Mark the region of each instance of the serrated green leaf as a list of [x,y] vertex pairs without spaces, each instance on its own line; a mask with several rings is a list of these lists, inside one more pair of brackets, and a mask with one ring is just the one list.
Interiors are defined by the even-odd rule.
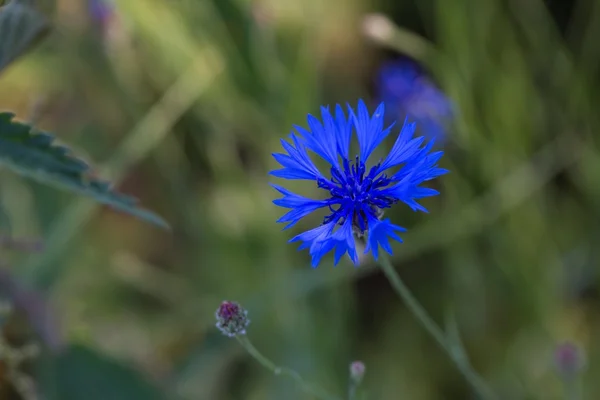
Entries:
[[112,190],[110,183],[95,177],[89,165],[82,160],[73,156],[68,148],[54,143],[54,137],[47,133],[33,133],[31,127],[25,124],[14,121],[14,114],[6,112],[0,112],[0,163],[6,166],[17,173],[35,179],[40,182],[57,186],[91,197],[99,202],[165,228],[169,226],[163,219],[151,212],[137,207],[137,199]]
[[85,346],[79,345],[72,345],[54,361],[54,370],[55,381],[53,385],[57,394],[56,398],[62,400],[165,400],[167,396],[136,371]]
[[15,60],[22,55],[49,32],[49,25],[45,17],[33,8],[22,2],[14,0],[0,8],[0,72]]

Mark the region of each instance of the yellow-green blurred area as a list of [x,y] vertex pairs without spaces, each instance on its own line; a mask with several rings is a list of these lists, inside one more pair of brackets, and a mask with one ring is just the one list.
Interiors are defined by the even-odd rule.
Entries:
[[[117,0],[106,19],[98,19],[84,0],[41,1],[53,28],[49,36],[0,75],[0,108],[51,133],[95,166],[98,173],[168,221],[172,230],[166,231],[83,197],[36,183],[3,169],[0,178],[3,229],[14,237],[40,237],[46,248],[39,254],[2,253],[7,268],[22,284],[46,295],[65,340],[128,367],[128,373],[80,368],[62,378],[64,385],[82,386],[57,399],[146,399],[151,397],[128,387],[134,373],[156,389],[156,398],[225,400],[242,399],[310,399],[292,381],[264,370],[236,341],[223,336],[214,328],[214,312],[222,300],[238,300],[249,312],[248,338],[268,357],[346,399],[349,362],[362,359],[368,368],[362,387],[366,400],[476,399],[453,364],[408,311],[368,255],[358,268],[345,258],[335,269],[330,255],[312,270],[308,252],[286,241],[321,222],[321,216],[310,216],[286,232],[275,221],[286,211],[271,204],[278,195],[269,185],[268,172],[278,167],[272,156],[295,123],[304,126],[307,113],[318,114],[320,105],[375,100],[374,79],[381,62],[402,55],[413,57],[427,69],[458,110],[448,131],[441,166],[452,171],[432,184],[442,195],[422,201],[430,213],[415,213],[400,204],[385,215],[407,229],[403,243],[394,243],[393,265],[441,327],[454,320],[473,365],[501,399],[565,399],[553,357],[555,347],[566,339],[580,345],[586,355],[587,369],[578,380],[585,399],[599,399],[600,315],[598,271],[600,231],[600,157],[598,141],[600,2],[593,0],[438,0],[416,1],[352,0]],[[284,185],[309,197],[321,196],[317,186],[293,181]],[[100,394],[107,385],[116,390],[109,396]]]

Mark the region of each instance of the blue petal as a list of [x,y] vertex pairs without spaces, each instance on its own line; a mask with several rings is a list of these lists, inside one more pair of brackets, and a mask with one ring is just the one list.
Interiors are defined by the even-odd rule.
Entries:
[[[321,115],[323,124],[322,128],[323,132],[322,140],[326,148],[328,153],[328,157],[335,161],[335,164],[331,164],[339,168],[338,153],[339,155],[338,146],[338,138],[337,125],[336,121],[330,112],[329,107],[325,107],[321,106]],[[321,127],[320,123],[316,119],[312,121],[314,122],[316,127]],[[313,130],[313,126],[309,122],[309,127],[310,125]]]
[[355,265],[359,264],[358,263],[358,256],[357,256],[355,240],[353,234],[352,220],[349,217],[336,232],[332,236],[332,240],[334,240],[336,249],[335,253],[334,262],[334,266],[338,264],[342,256],[347,253]]
[[359,143],[360,151],[360,158],[362,162],[366,162],[373,151],[385,138],[389,133],[391,126],[384,130],[383,128],[384,116],[384,105],[382,102],[370,118],[366,104],[360,99],[357,107],[358,115],[356,115],[350,106],[348,111],[351,113]]
[[291,239],[289,242],[301,241],[302,243],[298,250],[309,248],[309,252],[311,256],[311,264],[313,268],[316,268],[324,255],[333,249],[335,241],[331,239],[331,233],[336,225],[335,222],[330,222],[332,223],[321,225],[318,227],[300,234]]
[[336,121],[337,147],[339,153],[343,159],[348,160],[349,158],[349,150],[352,130],[353,122],[351,118],[347,119],[343,110],[341,106],[336,104],[336,110],[335,117]]
[[448,170],[437,167],[437,163],[443,154],[441,150],[427,155],[423,152],[422,152],[408,161],[406,165],[391,178],[395,180],[404,179],[404,176],[411,175],[411,180],[417,185],[422,182],[428,181],[448,172]]
[[423,206],[416,202],[417,199],[434,196],[439,194],[438,190],[428,188],[414,187],[410,193],[410,196],[405,197],[402,201],[410,207],[413,211],[417,211],[428,212],[428,210]]
[[444,152],[439,151],[426,155],[425,151],[430,147],[426,146],[425,148],[408,161],[404,167],[396,174],[391,178],[400,181],[389,187],[374,191],[377,196],[389,196],[401,201],[410,206],[413,211],[419,210],[427,213],[426,208],[417,203],[416,200],[422,198],[437,195],[437,191],[430,189],[419,187],[420,184],[448,172],[446,169],[437,167],[437,162]]
[[313,180],[314,178],[309,174],[305,171],[298,169],[286,168],[275,170],[268,173],[271,175],[280,178],[292,180]]
[[278,185],[270,184],[271,186],[285,196],[283,198],[274,200],[273,203],[278,206],[293,209],[278,219],[278,223],[290,222],[284,229],[288,229],[297,223],[303,217],[318,209],[334,204],[334,201],[330,200],[313,200],[296,194]]
[[282,165],[286,168],[271,171],[269,174],[276,177],[293,180],[293,179],[308,180],[317,180],[316,176],[311,172],[301,166],[291,157],[287,155],[278,153],[272,153],[273,157]]
[[325,123],[324,127],[317,118],[309,114],[307,120],[310,130],[308,130],[296,125],[294,126],[297,131],[304,138],[306,146],[334,167],[339,169],[337,138],[336,128],[335,123],[328,109],[323,107],[321,111]]
[[415,123],[407,123],[406,119],[400,133],[389,154],[384,160],[378,169],[378,173],[385,170],[402,164],[415,157],[419,153],[420,147],[424,140],[424,137],[413,138],[416,125]]
[[274,152],[273,157],[285,168],[269,172],[271,175],[287,179],[299,179],[316,180],[323,177],[306,152],[305,144],[294,134],[289,135],[295,145],[291,144],[282,139],[281,143],[283,147],[289,155]]
[[371,251],[375,260],[378,259],[380,245],[388,254],[392,255],[392,249],[388,240],[389,237],[402,243],[402,239],[395,232],[405,232],[406,229],[391,223],[389,219],[380,221],[372,216],[368,215],[368,221],[369,227],[367,241],[367,245],[364,252],[365,254]]
[[337,231],[333,232],[336,226],[335,222],[328,223],[298,235],[289,241],[292,242],[301,241],[303,242],[298,251],[310,247],[311,263],[313,267],[317,267],[324,255],[335,249],[334,258],[334,265],[338,264],[342,256],[347,253],[355,265],[358,264],[358,258],[355,241],[353,234],[352,221],[348,218]]

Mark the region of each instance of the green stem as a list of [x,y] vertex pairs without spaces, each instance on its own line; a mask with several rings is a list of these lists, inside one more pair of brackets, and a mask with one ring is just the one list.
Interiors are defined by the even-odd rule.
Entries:
[[576,379],[572,377],[570,377],[563,380],[565,400],[579,400],[581,397],[578,385]]
[[322,389],[310,384],[303,379],[300,374],[293,370],[288,368],[278,366],[259,352],[246,336],[237,335],[236,338],[241,345],[245,348],[250,355],[254,358],[263,366],[272,372],[273,374],[286,376],[294,380],[303,391],[312,395],[319,399],[326,400],[339,400],[337,397],[330,395]]
[[440,346],[449,356],[481,399],[495,399],[496,397],[487,385],[478,374],[474,371],[467,358],[462,351],[457,351],[440,327],[436,324],[426,311],[416,299],[401,279],[392,265],[388,257],[383,253],[379,258],[379,264],[387,278],[396,292],[405,303],[408,308]]
[[348,399],[349,400],[355,400],[356,393],[358,384],[357,386],[355,383],[351,383],[349,388]]

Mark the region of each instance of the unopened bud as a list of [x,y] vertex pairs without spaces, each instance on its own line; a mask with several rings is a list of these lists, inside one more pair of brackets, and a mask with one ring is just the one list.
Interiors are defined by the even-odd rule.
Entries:
[[567,378],[571,378],[577,375],[584,366],[584,357],[579,347],[570,342],[564,342],[556,347],[555,354],[555,362],[559,373]]
[[242,335],[246,334],[245,328],[249,325],[250,321],[247,316],[247,310],[243,309],[237,302],[223,301],[217,310],[215,314],[217,320],[216,327],[225,335],[231,337],[238,335]]
[[364,34],[371,39],[382,42],[386,42],[390,40],[393,36],[394,32],[394,26],[388,17],[382,14],[375,13],[373,14],[369,14],[365,16],[362,22],[362,29]]
[[363,362],[359,361],[355,361],[350,364],[350,377],[356,386],[357,385],[361,382],[364,376],[366,369],[365,365]]

